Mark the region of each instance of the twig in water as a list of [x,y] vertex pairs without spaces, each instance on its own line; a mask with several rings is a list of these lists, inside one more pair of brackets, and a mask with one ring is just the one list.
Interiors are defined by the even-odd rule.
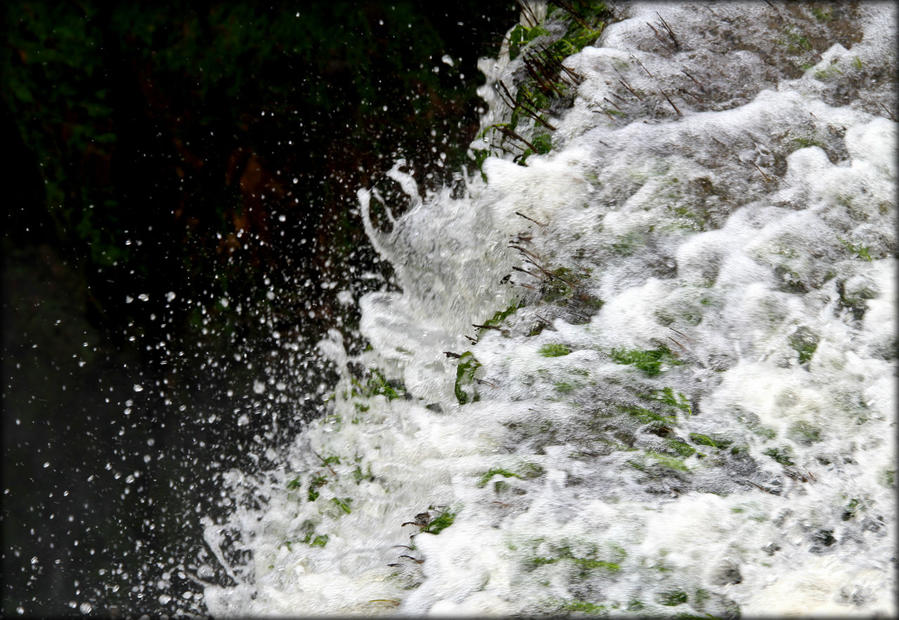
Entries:
[[512,130],[502,126],[498,125],[494,125],[494,128],[498,130],[505,135],[509,137],[514,138],[519,140],[529,147],[532,151],[537,152],[536,148],[533,144],[517,133]]
[[675,104],[674,104],[665,91],[660,89],[661,94],[662,94],[671,106],[672,106],[679,116],[682,116],[682,114]]
[[534,27],[538,25],[539,21],[536,16],[531,9],[529,5],[521,0],[516,0],[516,4],[517,4],[520,10],[527,20],[531,25],[530,27]]
[[669,327],[672,331],[686,339],[688,342],[692,340],[687,335],[680,331],[672,327]]
[[676,50],[680,49],[680,45],[675,36],[672,30],[668,24],[660,14],[656,12],[662,25],[665,29],[670,37],[675,46]]
[[462,355],[449,351],[444,351],[444,355],[449,358],[460,358],[461,356]]
[[684,88],[679,88],[677,91],[683,95],[688,95],[694,99],[699,102],[703,102],[705,100],[694,93]]
[[632,54],[631,56],[640,66],[646,72],[649,77],[654,79],[654,77],[649,71],[643,64],[643,63]]
[[557,4],[572,16],[575,20],[580,25],[585,29],[592,30],[592,28],[576,10],[569,3],[564,0],[556,0],[556,4]]
[[633,90],[627,82],[622,79],[624,78],[619,78],[619,82],[633,95],[637,98],[637,99],[642,101],[642,97]]
[[623,112],[618,105],[617,105],[606,97],[604,95],[603,100],[607,102],[615,108],[620,111]]
[[518,211],[515,211],[515,214],[536,224],[544,228],[547,224],[538,221]]
[[656,29],[653,25],[647,22],[646,25],[653,31],[654,35],[660,43],[661,43],[666,47],[668,47],[668,45],[664,39],[661,35]]
[[543,278],[539,275],[513,265],[512,269],[526,274],[538,279],[542,279]]
[[705,89],[703,85],[697,79],[684,69],[681,70],[682,74],[683,73],[690,79],[695,83],[704,91]]
[[314,450],[310,450],[314,456],[315,455],[320,461],[321,459],[322,464],[328,468],[335,477],[338,476],[336,472],[325,459],[316,452]]
[[671,340],[674,343],[682,350],[687,353],[689,353],[689,351],[675,339],[667,335],[667,339]]
[[766,183],[770,183],[772,180],[755,162],[751,162],[752,164],[759,172],[763,177]]
[[477,324],[472,324],[472,326],[481,329],[493,329],[498,331],[502,331],[500,327],[491,325]]

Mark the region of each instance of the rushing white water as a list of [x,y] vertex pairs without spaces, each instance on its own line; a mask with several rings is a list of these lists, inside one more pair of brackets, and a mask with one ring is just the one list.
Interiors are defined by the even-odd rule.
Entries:
[[[383,234],[369,222],[370,192],[359,191],[371,242],[395,265],[402,291],[372,294],[362,299],[362,331],[372,349],[350,360],[336,331],[320,346],[343,368],[330,415],[308,425],[275,472],[230,474],[227,492],[236,507],[226,523],[207,523],[207,542],[236,585],[206,587],[205,602],[213,615],[354,613],[447,614],[549,613],[894,615],[895,575],[895,122],[885,118],[895,106],[895,7],[886,3],[812,10],[805,6],[727,3],[710,5],[630,4],[594,45],[565,60],[583,79],[572,107],[553,119],[552,152],[529,157],[526,168],[499,157],[488,158],[461,199],[444,190],[418,201]],[[505,57],[483,65],[490,80],[513,84],[522,62]],[[488,87],[485,127],[508,114]],[[495,322],[498,329],[473,329],[518,301],[524,305]],[[414,181],[397,166],[390,174],[415,196]],[[370,369],[360,381],[350,369]]]

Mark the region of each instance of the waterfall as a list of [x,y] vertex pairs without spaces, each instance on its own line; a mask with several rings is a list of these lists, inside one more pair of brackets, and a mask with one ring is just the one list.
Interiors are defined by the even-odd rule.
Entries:
[[205,603],[214,616],[344,614],[563,614],[895,614],[895,321],[896,237],[895,8],[892,4],[812,5],[755,3],[673,4],[624,4],[596,40],[565,59],[555,87],[564,95],[531,108],[518,94],[543,79],[529,74],[544,48],[563,34],[562,9],[525,11],[498,58],[480,63],[488,78],[482,136],[472,146],[486,155],[480,168],[466,172],[464,195],[446,189],[421,196],[401,161],[389,173],[409,195],[410,206],[383,232],[371,219],[375,191],[359,189],[360,211],[375,249],[394,265],[401,291],[370,293],[361,300],[361,332],[372,347],[357,357],[347,354],[337,331],[319,345],[342,370],[328,415],[310,423],[271,471],[229,473],[224,490],[235,508],[224,521],[207,520],[206,575],[227,565],[228,583],[205,586]]

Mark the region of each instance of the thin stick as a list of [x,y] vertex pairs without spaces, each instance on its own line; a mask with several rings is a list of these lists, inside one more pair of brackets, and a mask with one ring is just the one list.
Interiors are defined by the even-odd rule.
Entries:
[[660,89],[660,91],[671,106],[672,106],[679,116],[682,116],[682,114],[675,104],[674,104],[665,91]]
[[327,467],[336,478],[337,474],[336,471],[332,468],[328,462],[316,452],[314,450],[310,450],[315,456],[321,460],[323,465]]
[[515,214],[538,225],[544,228],[547,224],[538,221],[516,210]]
[[649,76],[649,77],[654,79],[654,77],[649,71],[643,64],[643,63],[632,54],[631,56]]
[[481,329],[491,329],[499,331],[502,331],[500,327],[496,326],[481,324],[472,324],[473,327]]
[[675,46],[675,49],[680,49],[680,45],[675,36],[672,30],[668,24],[660,14],[656,12],[663,26],[672,40]]
[[542,279],[543,278],[539,275],[513,265],[512,269],[526,274],[538,279]]
[[763,177],[766,183],[767,182],[771,182],[771,180],[768,176],[755,162],[751,162],[752,164],[759,172]]

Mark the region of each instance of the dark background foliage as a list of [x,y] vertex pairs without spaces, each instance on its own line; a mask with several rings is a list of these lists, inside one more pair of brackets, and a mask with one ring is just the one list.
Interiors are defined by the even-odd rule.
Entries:
[[[317,415],[328,374],[311,346],[329,326],[351,334],[357,318],[353,304],[340,303],[338,291],[360,294],[390,284],[390,267],[379,262],[367,242],[355,210],[358,187],[389,186],[382,175],[400,155],[406,158],[425,187],[454,182],[478,125],[476,57],[495,54],[502,34],[515,20],[514,4],[473,2],[406,2],[135,3],[106,8],[97,2],[7,2],[3,9],[2,103],[0,129],[6,149],[3,250],[3,614],[41,615],[92,612],[203,611],[198,586],[188,579],[200,540],[199,517],[228,507],[218,496],[216,472],[265,463],[265,448],[290,439],[303,420]],[[189,593],[171,602],[158,596],[168,590]]]

